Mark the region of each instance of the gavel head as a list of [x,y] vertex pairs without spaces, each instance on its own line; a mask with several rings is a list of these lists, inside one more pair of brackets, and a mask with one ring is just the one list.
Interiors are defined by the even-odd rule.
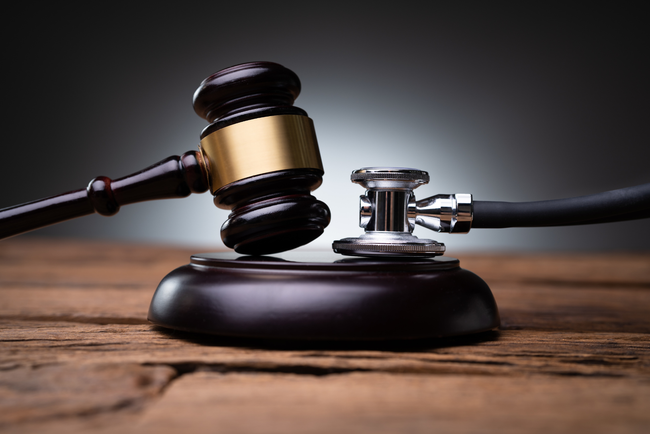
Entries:
[[316,199],[310,193],[322,184],[323,169],[312,121],[304,110],[292,105],[300,90],[300,82],[296,74],[280,65],[268,62],[254,62],[238,65],[222,70],[206,78],[194,94],[194,108],[197,114],[211,123],[201,134],[201,148],[209,173],[210,189],[217,207],[232,211],[220,230],[224,244],[243,254],[268,254],[292,249],[308,243],[320,236],[330,220],[330,211],[326,204]]

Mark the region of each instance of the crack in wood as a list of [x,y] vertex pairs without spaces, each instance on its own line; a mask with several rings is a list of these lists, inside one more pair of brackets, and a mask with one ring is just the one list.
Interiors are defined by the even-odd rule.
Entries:
[[40,422],[58,419],[86,417],[126,410],[137,410],[145,407],[146,403],[159,396],[160,390],[176,376],[176,371],[168,366],[147,366],[131,363],[93,363],[89,364],[77,363],[64,363],[29,367],[23,366],[8,370],[0,370],[0,426],[25,422]]
[[495,360],[482,360],[460,359],[456,358],[452,359],[430,359],[418,358],[414,358],[409,360],[415,360],[419,362],[430,363],[445,363],[468,364],[483,365],[506,366],[516,366],[516,364],[510,362]]
[[600,377],[609,378],[619,378],[626,377],[626,375],[620,373],[608,372],[601,372],[603,371],[595,372],[590,372],[568,371],[554,371],[548,373],[559,376],[582,377],[591,377],[596,378]]
[[[165,366],[169,366],[175,369],[178,374],[175,379],[187,374],[198,372],[241,373],[271,373],[300,375],[315,376],[319,377],[357,372],[371,372],[375,371],[374,369],[353,367],[326,367],[310,365],[274,364],[270,365],[258,364],[239,364],[217,363],[184,362],[178,363],[162,364]],[[146,363],[142,366],[160,366],[157,364],[150,364]]]
[[[32,424],[37,423],[45,423],[60,420],[79,418],[87,418],[100,415],[111,414],[126,410],[134,411],[143,409],[145,406],[142,399],[125,399],[110,405],[88,409],[84,409],[77,412],[69,412],[62,414],[51,414],[39,416],[32,416],[27,420],[19,422],[28,422]],[[11,423],[7,423],[0,420],[0,428],[7,427],[16,426],[15,422]]]
[[595,358],[589,357],[587,358],[559,358],[560,362],[566,363],[570,363],[586,365],[615,366],[619,366],[623,363],[628,363],[632,364],[638,361],[640,359],[637,357],[610,357],[614,360],[608,360],[605,358]]

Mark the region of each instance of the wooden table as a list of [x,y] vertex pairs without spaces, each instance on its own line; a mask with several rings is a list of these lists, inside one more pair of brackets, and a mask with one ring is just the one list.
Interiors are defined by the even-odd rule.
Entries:
[[502,325],[498,331],[461,338],[400,343],[331,345],[282,343],[195,335],[156,328],[145,321],[148,305],[158,281],[173,268],[185,264],[193,251],[167,247],[20,238],[0,241],[0,432],[68,433],[87,432],[116,433],[220,432],[227,433],[454,433],[587,432],[591,433],[650,432],[650,254],[554,255],[460,255],[461,265],[483,277],[493,290],[501,311]]

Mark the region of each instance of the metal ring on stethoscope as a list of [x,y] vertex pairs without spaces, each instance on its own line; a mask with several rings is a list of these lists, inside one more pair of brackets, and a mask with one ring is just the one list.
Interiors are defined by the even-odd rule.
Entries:
[[427,257],[443,255],[446,249],[444,244],[428,239],[421,239],[409,234],[401,233],[397,234],[381,233],[367,233],[359,237],[353,238],[346,238],[334,241],[332,247],[335,253],[353,256],[389,256],[393,257],[406,256],[423,256]]

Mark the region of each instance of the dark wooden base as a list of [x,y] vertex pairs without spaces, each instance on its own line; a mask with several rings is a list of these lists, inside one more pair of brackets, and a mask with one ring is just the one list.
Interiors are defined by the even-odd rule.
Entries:
[[411,339],[454,336],[481,332],[497,328],[501,322],[495,300],[487,284],[475,274],[460,268],[458,260],[450,257],[393,259],[348,258],[333,253],[294,252],[273,256],[241,256],[234,253],[200,254],[192,256],[189,264],[172,271],[160,283],[150,304],[148,318],[153,324],[172,329],[229,336],[281,339],[320,340],[364,340]]

